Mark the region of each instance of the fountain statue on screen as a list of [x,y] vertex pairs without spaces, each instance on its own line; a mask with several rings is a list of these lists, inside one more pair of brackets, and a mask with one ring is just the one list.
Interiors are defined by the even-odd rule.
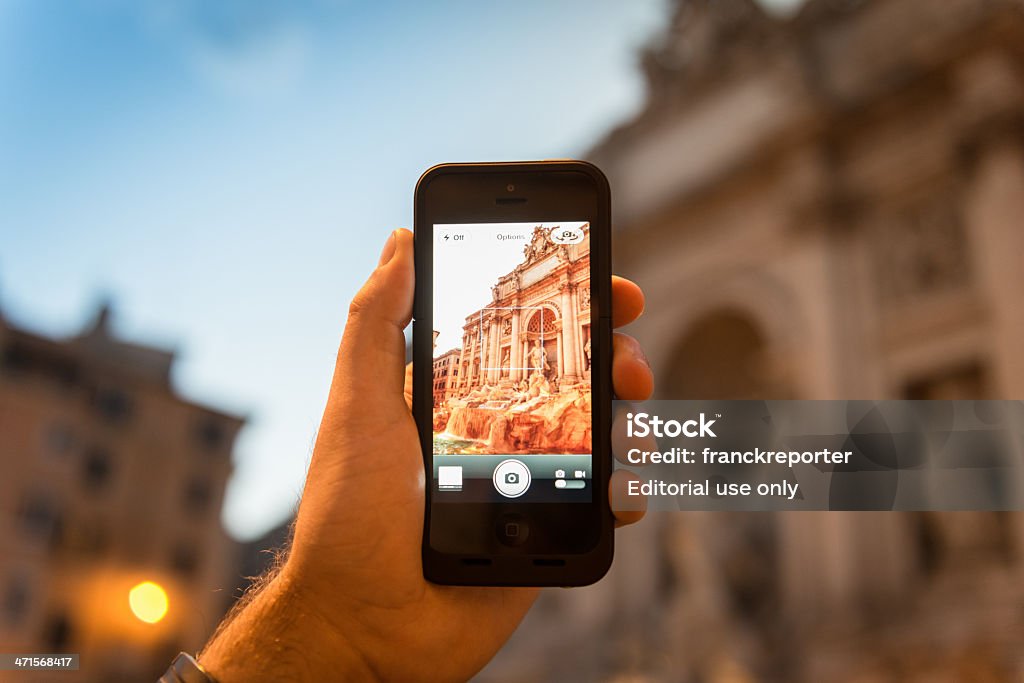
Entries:
[[538,338],[535,342],[534,347],[530,350],[528,358],[533,374],[539,374],[544,377],[549,369],[549,366],[545,352]]

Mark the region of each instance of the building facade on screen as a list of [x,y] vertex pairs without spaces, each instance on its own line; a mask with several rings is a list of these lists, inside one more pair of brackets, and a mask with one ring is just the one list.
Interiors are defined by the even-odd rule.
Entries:
[[434,365],[444,382],[435,386],[435,403],[450,397],[461,397],[485,387],[515,387],[528,378],[535,366],[543,368],[544,377],[556,386],[573,386],[590,379],[590,342],[591,334],[589,268],[590,258],[589,228],[584,228],[585,238],[580,244],[558,245],[551,241],[546,230],[538,228],[524,250],[524,261],[512,271],[498,278],[491,290],[491,301],[487,306],[468,315],[463,329],[462,346],[434,359]]
[[578,242],[558,244],[550,236],[561,227],[555,224],[523,225],[522,258],[510,272],[496,272],[490,284],[479,293],[486,306],[457,314],[462,322],[459,346],[435,357],[433,382],[435,447],[450,453],[513,453],[544,452],[589,453],[591,449],[590,388],[591,317],[590,278],[590,231],[588,223],[571,224],[571,230],[578,231]]

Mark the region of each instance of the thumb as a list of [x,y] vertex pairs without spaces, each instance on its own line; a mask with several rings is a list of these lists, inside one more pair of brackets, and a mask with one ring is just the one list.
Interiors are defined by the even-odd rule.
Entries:
[[403,331],[411,319],[414,287],[413,234],[409,230],[399,229],[391,233],[383,249],[378,266],[351,302],[348,317],[338,355],[328,408],[332,406],[359,408],[348,412],[346,419],[361,415],[374,415],[393,420],[395,408],[408,413],[404,398],[405,339]]

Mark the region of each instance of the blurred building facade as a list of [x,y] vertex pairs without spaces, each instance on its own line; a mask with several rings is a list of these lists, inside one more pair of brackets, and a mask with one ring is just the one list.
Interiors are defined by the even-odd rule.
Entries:
[[[770,15],[752,0],[676,0],[668,30],[642,54],[649,99],[639,116],[609,134],[589,155],[611,178],[615,216],[614,269],[645,287],[647,313],[626,331],[640,338],[655,370],[658,397],[684,399],[1024,398],[1024,93],[1024,12],[1018,0],[810,0],[789,18]],[[1024,673],[1024,521],[1016,512],[924,514],[856,513],[657,514],[618,535],[616,564],[608,577],[594,588],[546,592],[524,626],[479,680],[746,682],[1019,681]]]
[[[222,528],[220,514],[225,485],[232,470],[231,449],[243,419],[183,399],[175,392],[170,377],[174,353],[121,341],[111,333],[106,306],[79,336],[60,341],[25,331],[0,318],[0,606],[0,640],[6,653],[81,653],[81,668],[74,681],[155,680],[178,649],[199,648],[226,610],[238,565],[237,547]],[[129,608],[128,591],[142,581],[155,581],[167,591],[170,606],[165,618],[153,625],[136,619]],[[53,680],[55,673],[19,674],[18,680]]]

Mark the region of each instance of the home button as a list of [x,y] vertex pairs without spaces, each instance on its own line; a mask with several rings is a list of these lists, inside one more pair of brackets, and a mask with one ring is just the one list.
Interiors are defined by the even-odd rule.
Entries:
[[513,547],[519,546],[526,542],[529,536],[529,524],[521,514],[510,513],[499,516],[495,529],[498,539],[502,544]]

